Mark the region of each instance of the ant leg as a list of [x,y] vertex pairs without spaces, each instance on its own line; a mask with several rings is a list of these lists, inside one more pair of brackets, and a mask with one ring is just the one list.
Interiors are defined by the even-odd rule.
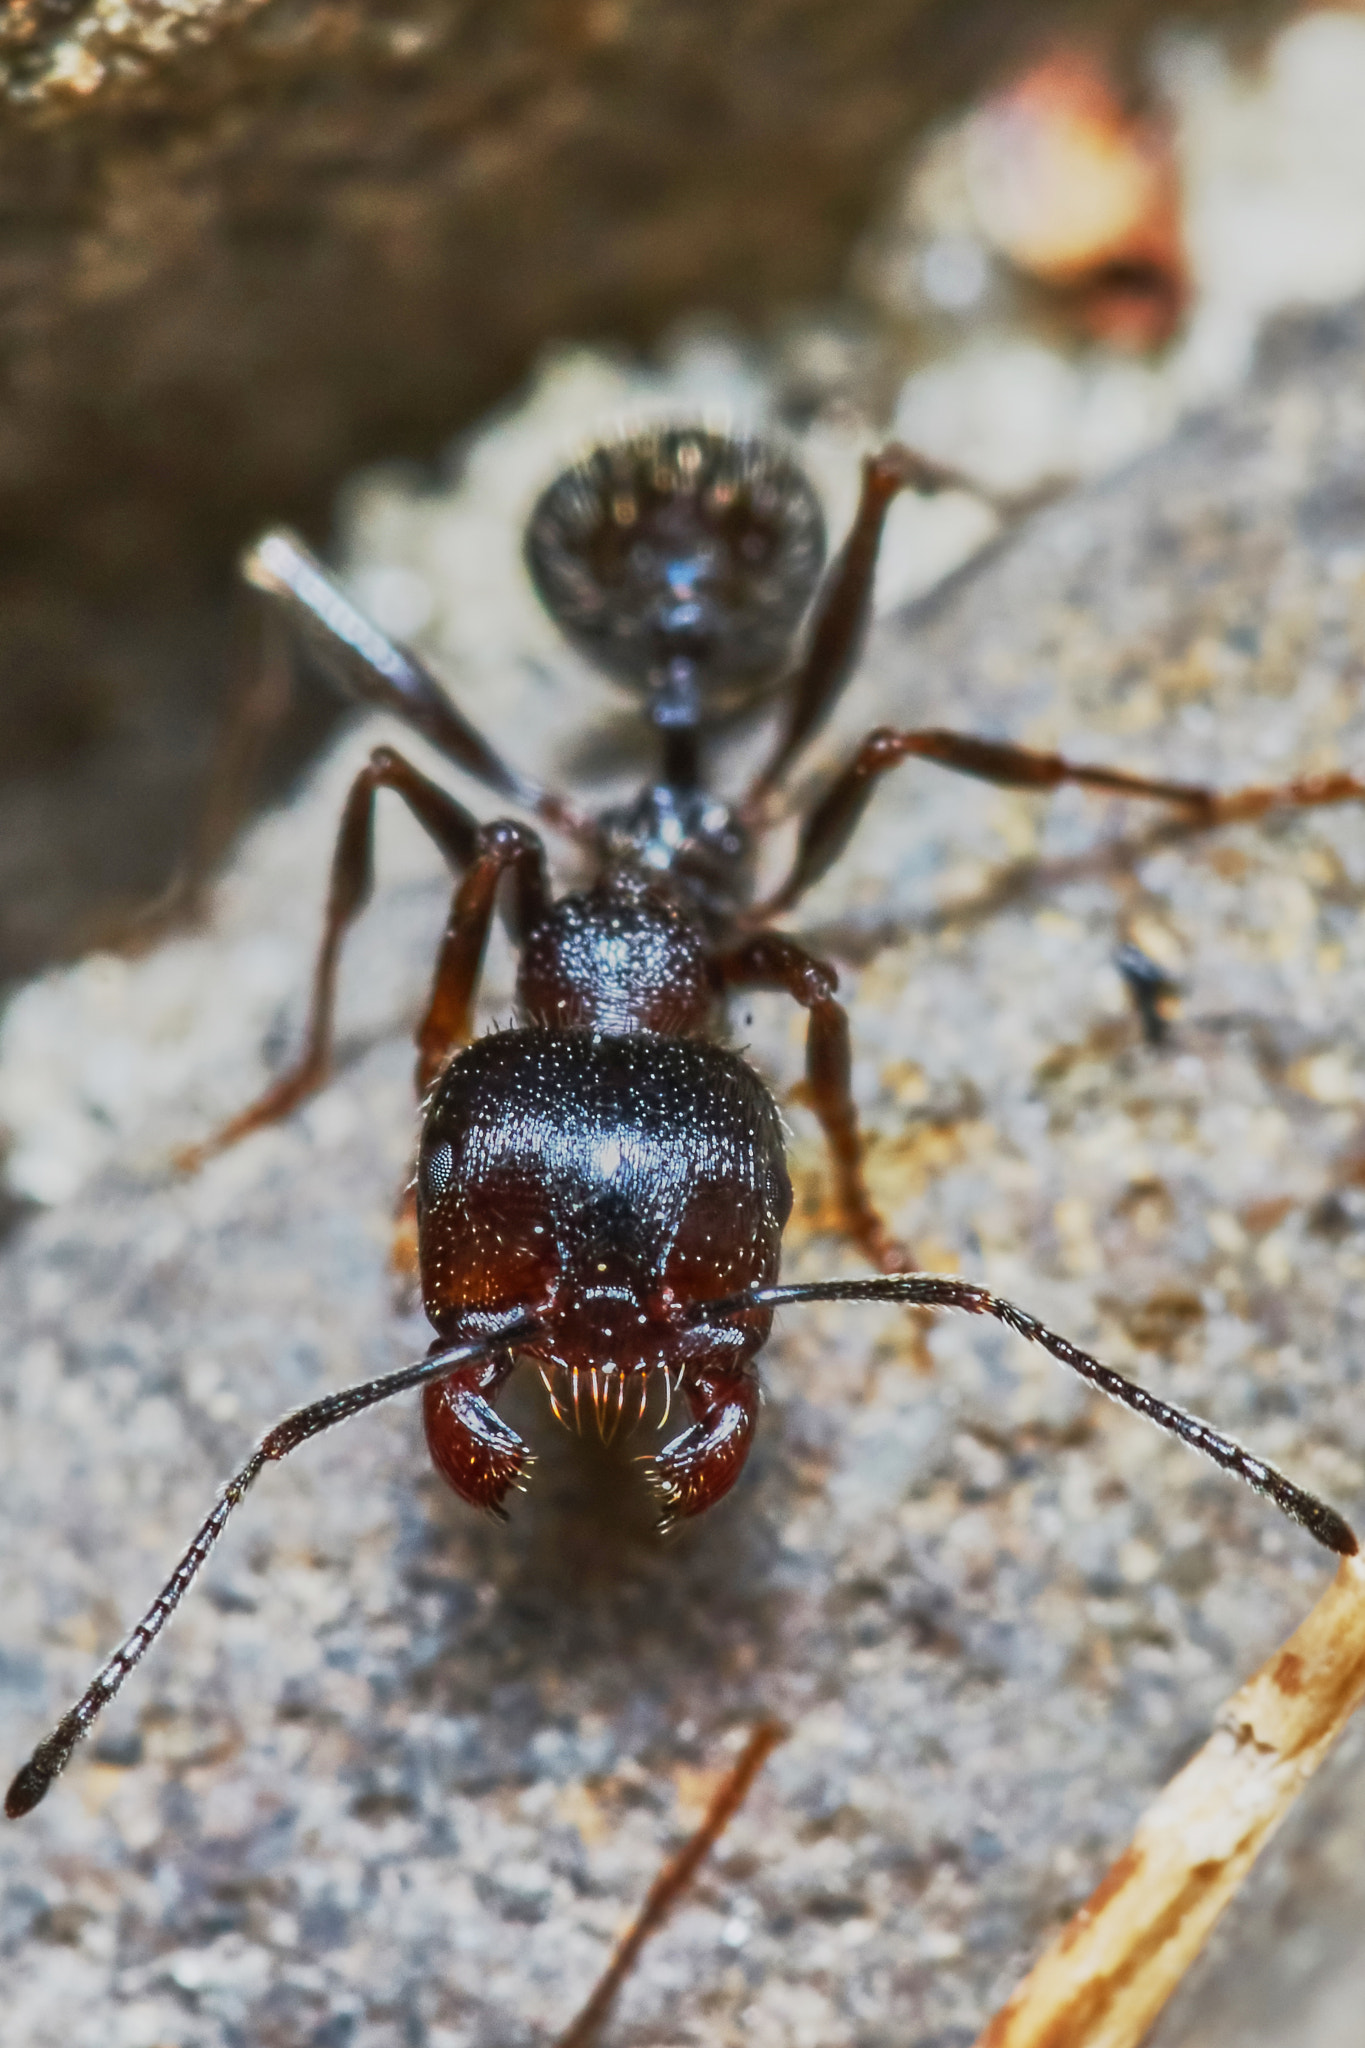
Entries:
[[349,599],[295,534],[278,528],[263,535],[245,555],[241,567],[246,582],[275,600],[309,649],[346,696],[399,717],[459,767],[501,795],[535,812],[546,823],[595,848],[598,830],[567,802],[507,765],[457,707],[425,664],[378,629]]
[[881,776],[911,757],[1004,787],[1050,791],[1065,784],[1174,805],[1186,814],[1168,829],[1175,840],[1229,824],[1254,821],[1273,811],[1319,808],[1365,799],[1365,779],[1343,771],[1306,775],[1273,785],[1251,785],[1222,793],[1200,784],[1140,776],[1104,766],[1073,763],[1062,756],[937,728],[901,731],[881,727],[869,735],[804,821],[791,874],[776,894],[752,914],[763,919],[787,910],[828,871],[846,847]]
[[[1224,797],[1202,785],[1144,777],[1105,767],[1074,764],[1061,756],[936,728],[906,730],[875,729],[809,813],[801,828],[792,871],[777,892],[751,914],[760,920],[784,912],[821,879],[847,847],[880,778],[908,758],[917,758],[1002,787],[1048,790],[1072,783],[1118,795],[1164,802],[1186,810],[1189,830],[1203,830],[1241,815],[1260,815],[1250,804],[1259,799],[1261,810],[1283,804],[1343,801],[1350,795],[1365,795],[1365,785],[1350,777],[1315,777],[1277,791],[1241,791]],[[1350,784],[1352,788],[1332,794],[1307,794],[1309,785]],[[1236,802],[1248,806],[1244,813],[1227,808]]]
[[472,1035],[472,1009],[500,880],[510,872],[514,889],[509,921],[514,942],[518,944],[542,921],[550,902],[544,847],[536,835],[513,821],[503,820],[478,828],[463,879],[456,890],[438,959],[427,1009],[418,1031],[417,1093],[420,1101],[458,1047],[468,1043]]
[[356,778],[346,799],[333,857],[322,939],[315,967],[309,1017],[303,1052],[297,1062],[252,1104],[206,1140],[180,1153],[178,1163],[189,1172],[253,1131],[285,1117],[324,1083],[330,1066],[337,971],[343,938],[371,895],[373,876],[373,811],[376,790],[387,787],[398,793],[453,866],[463,870],[475,856],[479,843],[479,824],[457,801],[390,748],[379,747]]
[[814,1301],[879,1301],[931,1309],[944,1308],[990,1316],[1043,1349],[1100,1392],[1172,1434],[1270,1500],[1324,1547],[1341,1556],[1357,1555],[1359,1540],[1338,1512],[1200,1418],[1167,1403],[1070,1342],[1023,1309],[977,1285],[953,1276],[912,1273],[864,1280],[806,1283],[752,1289],[717,1302],[697,1302],[686,1319],[697,1325]]
[[451,1345],[437,1344],[423,1361],[329,1395],[284,1417],[266,1436],[228,1483],[150,1608],[93,1679],[77,1703],[39,1745],[11,1783],[5,1801],[6,1816],[16,1820],[36,1807],[85,1735],[163,1629],[207,1559],[230,1517],[268,1462],[276,1462],[319,1433],[392,1396],[444,1379],[455,1369],[467,1369],[487,1360],[491,1351],[532,1332],[534,1325],[525,1319],[498,1337]]
[[1181,822],[1176,831],[1181,836],[1223,825],[1255,821],[1273,811],[1328,807],[1365,799],[1365,779],[1341,770],[1294,777],[1280,784],[1253,785],[1210,795],[1207,813]]
[[994,495],[958,471],[933,463],[898,443],[864,458],[859,504],[843,548],[828,571],[818,597],[805,657],[789,684],[790,711],[786,729],[771,760],[759,775],[741,807],[749,814],[775,786],[832,710],[859,661],[870,621],[875,569],[887,513],[895,497],[906,487],[926,496],[943,491],[965,491],[984,499],[1005,514],[1019,510],[1016,501]]
[[862,1146],[851,1088],[850,1036],[847,1012],[834,998],[839,979],[834,968],[814,957],[785,935],[765,931],[752,937],[716,962],[723,982],[732,989],[765,988],[783,991],[808,1012],[806,1055],[809,1100],[821,1124],[834,1165],[836,1195],[844,1228],[874,1266],[887,1273],[906,1271],[911,1263],[907,1250],[892,1238],[868,1195],[862,1167]]
[[[547,912],[550,896],[543,844],[534,834],[511,820],[478,827],[465,875],[454,896],[426,1010],[417,1032],[416,1092],[420,1104],[454,1052],[472,1038],[472,1010],[500,881],[510,871],[514,890],[507,923],[518,946]],[[415,1178],[410,1180],[396,1209],[391,1266],[406,1283],[415,1280],[420,1268]],[[433,1458],[458,1492],[463,1490],[432,1444]],[[428,1436],[431,1444],[432,1410],[428,1408]]]
[[787,1731],[779,1722],[760,1721],[713,1796],[700,1825],[680,1850],[667,1860],[650,1889],[641,1911],[620,1941],[608,1967],[575,2020],[555,2044],[555,2048],[594,2048],[614,2001],[629,1976],[646,1942],[658,1931],[745,1800],[757,1776],[773,1749],[786,1738]]

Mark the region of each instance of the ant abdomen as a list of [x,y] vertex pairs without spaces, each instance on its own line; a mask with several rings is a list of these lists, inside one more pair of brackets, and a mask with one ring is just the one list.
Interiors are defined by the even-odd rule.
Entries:
[[599,447],[549,485],[532,512],[525,539],[525,558],[540,597],[565,634],[591,662],[619,682],[656,698],[679,697],[690,722],[707,722],[751,703],[782,676],[795,634],[816,591],[825,557],[825,528],[819,501],[801,469],[780,450],[756,439],[734,438],[698,427],[654,429]]

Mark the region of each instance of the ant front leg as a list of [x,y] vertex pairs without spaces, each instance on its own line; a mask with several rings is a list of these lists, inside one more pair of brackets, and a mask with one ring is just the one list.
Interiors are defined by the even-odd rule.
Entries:
[[828,571],[818,597],[805,658],[789,683],[790,709],[787,727],[771,760],[758,777],[742,807],[751,814],[780,781],[791,764],[832,711],[860,659],[871,618],[875,570],[887,515],[896,496],[907,487],[924,496],[947,491],[971,492],[1008,517],[1021,509],[1015,501],[995,495],[955,469],[935,463],[896,443],[864,458],[859,504],[844,546]]
[[723,983],[731,989],[775,989],[787,994],[808,1012],[806,1053],[808,1097],[823,1129],[834,1167],[836,1196],[844,1229],[874,1266],[884,1273],[905,1272],[913,1265],[907,1250],[892,1237],[869,1197],[863,1172],[862,1145],[851,1087],[850,1035],[847,1013],[835,997],[839,979],[835,970],[782,934],[763,931],[720,958],[717,964]]
[[203,1142],[182,1152],[178,1164],[190,1171],[255,1130],[282,1119],[322,1086],[330,1069],[338,963],[345,934],[367,903],[373,885],[373,813],[375,792],[383,787],[397,792],[455,869],[466,869],[480,848],[480,826],[470,813],[393,749],[377,748],[351,787],[344,808],[334,852],[321,942],[314,971],[311,1001],[303,1051],[294,1065],[246,1109]]

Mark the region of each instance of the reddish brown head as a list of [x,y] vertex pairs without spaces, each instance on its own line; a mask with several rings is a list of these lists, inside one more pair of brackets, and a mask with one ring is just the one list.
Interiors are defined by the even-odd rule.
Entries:
[[[698,1039],[531,1029],[489,1036],[456,1057],[433,1093],[423,1133],[418,1184],[421,1267],[426,1312],[445,1341],[493,1332],[518,1310],[533,1315],[542,1327],[521,1349],[536,1361],[561,1419],[589,1404],[608,1427],[639,1411],[653,1382],[684,1396],[695,1420],[656,1460],[655,1477],[671,1514],[695,1513],[726,1491],[739,1471],[757,1404],[751,1361],[769,1333],[766,1315],[709,1325],[688,1315],[696,1304],[774,1281],[791,1198],[776,1107],[759,1078],[732,1053]],[[524,1469],[525,1453],[487,1403],[512,1363],[506,1358],[466,1389],[457,1376],[427,1393],[427,1435],[437,1465],[462,1496],[493,1507]]]

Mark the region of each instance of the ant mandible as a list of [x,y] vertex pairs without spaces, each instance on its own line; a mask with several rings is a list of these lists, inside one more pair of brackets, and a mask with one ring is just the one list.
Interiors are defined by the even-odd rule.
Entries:
[[[1337,1512],[1205,1422],[1157,1398],[1009,1302],[962,1278],[914,1272],[868,1198],[850,1079],[849,1028],[833,968],[769,925],[825,873],[846,845],[881,775],[911,757],[1007,787],[1050,790],[1067,783],[1175,807],[1188,829],[1365,797],[1365,781],[1339,773],[1219,794],[942,729],[875,730],[803,818],[790,874],[767,901],[754,902],[753,855],[782,783],[837,701],[861,655],[885,513],[898,492],[971,487],[898,445],[865,460],[859,505],[845,545],[826,575],[820,504],[795,461],[766,443],[685,426],[642,432],[596,448],[544,491],[529,520],[524,553],[539,595],[572,644],[640,699],[658,744],[659,770],[632,804],[591,818],[504,763],[421,663],[362,616],[295,537],[272,531],[246,557],[246,580],[271,598],[348,694],[400,717],[461,769],[572,841],[594,867],[588,888],[554,899],[541,838],[511,818],[484,824],[391,747],[377,747],[351,787],[339,829],[303,1056],[261,1098],[191,1155],[193,1164],[292,1111],[327,1078],[339,947],[370,893],[375,792],[398,793],[459,877],[417,1043],[422,1124],[414,1194],[423,1305],[438,1337],[423,1361],[320,1399],[280,1421],[232,1478],[156,1600],[8,1788],[8,1816],[30,1812],[166,1623],[259,1472],[323,1430],[391,1396],[422,1388],[426,1438],[437,1469],[465,1501],[498,1514],[532,1461],[494,1404],[519,1355],[536,1361],[556,1415],[580,1414],[585,1382],[600,1430],[615,1432],[632,1401],[642,1416],[653,1383],[681,1396],[692,1419],[648,1464],[665,1525],[701,1513],[731,1490],[748,1455],[760,1399],[755,1363],[778,1307],[816,1301],[883,1302],[990,1315],[1268,1497],[1330,1551],[1355,1554],[1357,1537]],[[839,1216],[877,1277],[778,1286],[781,1238],[792,1205],[777,1104],[758,1074],[722,1040],[722,1004],[732,991],[782,990],[807,1012],[807,1092],[830,1148]],[[767,765],[735,804],[709,788],[704,751],[719,722],[777,693],[786,715]],[[519,956],[519,1025],[472,1040],[472,1011],[490,924],[499,901]]]

